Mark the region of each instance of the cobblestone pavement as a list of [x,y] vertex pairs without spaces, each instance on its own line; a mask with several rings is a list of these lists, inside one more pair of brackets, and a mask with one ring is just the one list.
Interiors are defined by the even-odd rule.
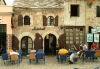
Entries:
[[76,68],[83,69],[93,69],[97,67],[98,66],[100,66],[100,58],[97,60],[96,60],[93,62],[89,60],[87,60],[87,63],[85,60],[83,65],[79,59],[75,64],[71,64],[65,63],[64,62],[61,64],[57,62],[56,56],[46,56],[46,60],[45,65],[43,61],[44,60],[39,60],[39,63],[37,64],[35,64],[35,60],[31,61],[33,62],[31,63],[30,64],[28,58],[24,58],[18,67],[16,64],[12,65],[8,64],[3,64],[3,61],[2,64],[0,67],[0,69],[72,69]]

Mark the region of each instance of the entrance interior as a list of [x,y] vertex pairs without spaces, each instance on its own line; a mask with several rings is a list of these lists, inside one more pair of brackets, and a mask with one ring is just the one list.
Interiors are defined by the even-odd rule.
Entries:
[[55,35],[51,34],[47,34],[45,37],[44,42],[44,50],[46,55],[55,55],[56,53],[56,39]]
[[2,32],[1,34],[0,32],[0,44],[2,44],[5,48],[6,46],[6,33]]
[[0,44],[2,44],[5,48],[6,46],[6,24],[0,24]]
[[32,50],[30,49],[33,49],[33,43],[32,39],[28,36],[24,36],[21,40],[21,50],[23,51],[23,55],[26,56],[28,54],[30,54],[28,53]]

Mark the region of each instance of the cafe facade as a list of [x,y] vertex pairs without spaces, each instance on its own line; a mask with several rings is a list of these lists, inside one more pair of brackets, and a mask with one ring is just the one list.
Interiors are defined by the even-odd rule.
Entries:
[[[71,44],[75,43],[77,47],[78,48],[82,42],[85,42],[88,46],[89,48],[89,44],[87,44],[91,42],[87,42],[87,36],[86,38],[87,33],[92,33],[91,30],[92,29],[96,29],[98,25],[99,27],[100,25],[100,21],[99,17],[100,15],[98,11],[99,11],[100,5],[100,1],[98,0],[28,0],[30,1],[24,0],[15,0],[13,4],[13,12],[14,14],[13,19],[14,17],[12,36],[12,48],[21,49],[26,53],[26,54],[30,52],[31,49],[36,49],[43,48],[46,53],[47,53],[51,52],[52,46],[53,43],[54,54],[55,52],[56,44],[58,44],[61,46],[65,46],[67,50]],[[98,31],[97,33],[99,34]],[[99,45],[99,42],[98,43]]]

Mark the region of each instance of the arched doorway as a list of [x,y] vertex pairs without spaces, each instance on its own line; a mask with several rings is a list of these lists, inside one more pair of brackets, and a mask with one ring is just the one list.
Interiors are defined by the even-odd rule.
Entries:
[[21,49],[23,52],[23,56],[24,54],[26,57],[27,53],[28,55],[31,50],[32,48],[33,50],[33,42],[31,38],[32,37],[26,36],[24,36],[21,40]]
[[44,43],[44,50],[46,55],[53,55],[51,54],[55,55],[56,53],[56,36],[52,34],[48,34],[45,36]]

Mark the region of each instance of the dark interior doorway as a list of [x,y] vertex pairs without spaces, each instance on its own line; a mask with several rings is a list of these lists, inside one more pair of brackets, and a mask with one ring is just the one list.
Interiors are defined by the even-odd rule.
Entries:
[[6,24],[0,24],[0,44],[2,44],[5,48],[6,46]]
[[5,48],[6,46],[6,33],[2,32],[1,34],[0,32],[0,44],[2,44]]
[[47,34],[45,37],[44,42],[44,50],[46,55],[55,55],[56,53],[56,39],[55,35],[51,34]]

